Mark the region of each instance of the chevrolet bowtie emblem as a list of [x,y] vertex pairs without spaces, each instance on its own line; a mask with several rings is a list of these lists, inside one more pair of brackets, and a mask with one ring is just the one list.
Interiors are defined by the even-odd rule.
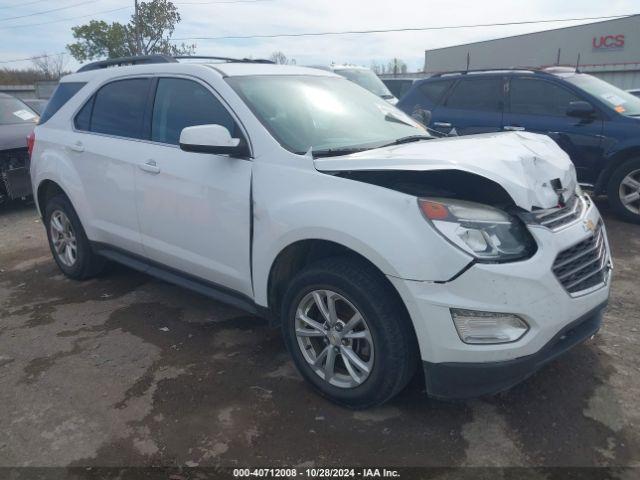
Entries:
[[586,230],[593,232],[591,233],[595,232],[596,228],[595,224],[594,223],[591,219],[589,219],[584,222],[584,226]]

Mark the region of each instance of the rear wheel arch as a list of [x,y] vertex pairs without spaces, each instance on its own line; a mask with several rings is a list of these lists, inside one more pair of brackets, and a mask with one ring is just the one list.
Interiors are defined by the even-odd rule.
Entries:
[[42,217],[44,217],[46,206],[48,201],[52,198],[58,195],[62,195],[69,199],[69,197],[59,184],[52,180],[46,179],[41,182],[38,186],[36,194],[36,199],[38,208]]
[[627,161],[636,158],[640,158],[640,145],[639,145],[626,148],[616,153],[609,158],[607,165],[601,172],[598,178],[594,191],[595,194],[602,194],[606,193],[609,182],[614,172]]

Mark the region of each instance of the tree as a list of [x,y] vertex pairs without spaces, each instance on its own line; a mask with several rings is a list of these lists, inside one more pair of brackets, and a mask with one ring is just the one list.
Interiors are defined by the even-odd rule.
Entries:
[[279,51],[274,51],[269,58],[272,61],[278,64],[289,65],[294,65],[296,64],[296,60],[292,58],[293,59],[289,59],[283,52]]
[[177,24],[182,20],[173,2],[166,0],[151,0],[147,2],[136,2],[136,12],[127,24],[115,22],[109,24],[103,21],[92,20],[87,24],[73,27],[72,32],[76,42],[67,46],[72,56],[77,60],[81,62],[105,57],[110,58],[129,56],[157,54],[178,55],[192,55],[195,50],[195,45],[187,45],[183,43],[179,45],[171,44],[171,38]]
[[384,64],[380,64],[375,61],[372,61],[370,67],[372,71],[378,75],[383,74],[385,73],[386,69],[386,68]]
[[396,57],[392,58],[387,65],[387,72],[395,75],[399,74],[403,74],[407,73],[407,64],[402,60]]
[[45,80],[59,80],[65,71],[66,61],[64,53],[51,55],[45,53],[40,56],[32,58],[32,62],[36,70],[40,72]]

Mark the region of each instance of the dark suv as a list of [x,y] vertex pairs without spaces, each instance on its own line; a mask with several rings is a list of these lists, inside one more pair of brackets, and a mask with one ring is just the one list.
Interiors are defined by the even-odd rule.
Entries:
[[602,80],[569,68],[555,67],[542,70],[473,71],[439,74],[426,79],[417,81],[397,106],[410,115],[428,118],[429,126],[445,135],[463,135],[503,131],[518,131],[525,130],[549,135],[569,154],[576,167],[578,180],[598,194],[607,194],[611,205],[623,218],[640,224],[640,99]]

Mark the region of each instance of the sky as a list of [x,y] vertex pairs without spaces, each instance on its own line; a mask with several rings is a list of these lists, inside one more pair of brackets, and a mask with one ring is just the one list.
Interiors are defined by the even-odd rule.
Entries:
[[[183,19],[174,32],[174,38],[250,35],[447,26],[606,16],[640,13],[640,2],[636,0],[475,0],[453,0],[441,1],[417,0],[174,0]],[[197,55],[267,58],[275,51],[281,51],[301,65],[341,64],[345,63],[368,66],[373,62],[386,63],[395,56],[407,62],[410,71],[417,71],[422,67],[425,49],[435,48],[578,24],[587,21],[572,21],[545,24],[451,29],[434,31],[332,36],[212,40],[194,40]],[[6,61],[65,51],[66,45],[73,42],[71,27],[88,22],[92,19],[127,22],[133,12],[133,0],[0,0],[0,67],[30,67],[31,61],[1,63]],[[77,69],[78,63],[67,55],[69,70]]]

